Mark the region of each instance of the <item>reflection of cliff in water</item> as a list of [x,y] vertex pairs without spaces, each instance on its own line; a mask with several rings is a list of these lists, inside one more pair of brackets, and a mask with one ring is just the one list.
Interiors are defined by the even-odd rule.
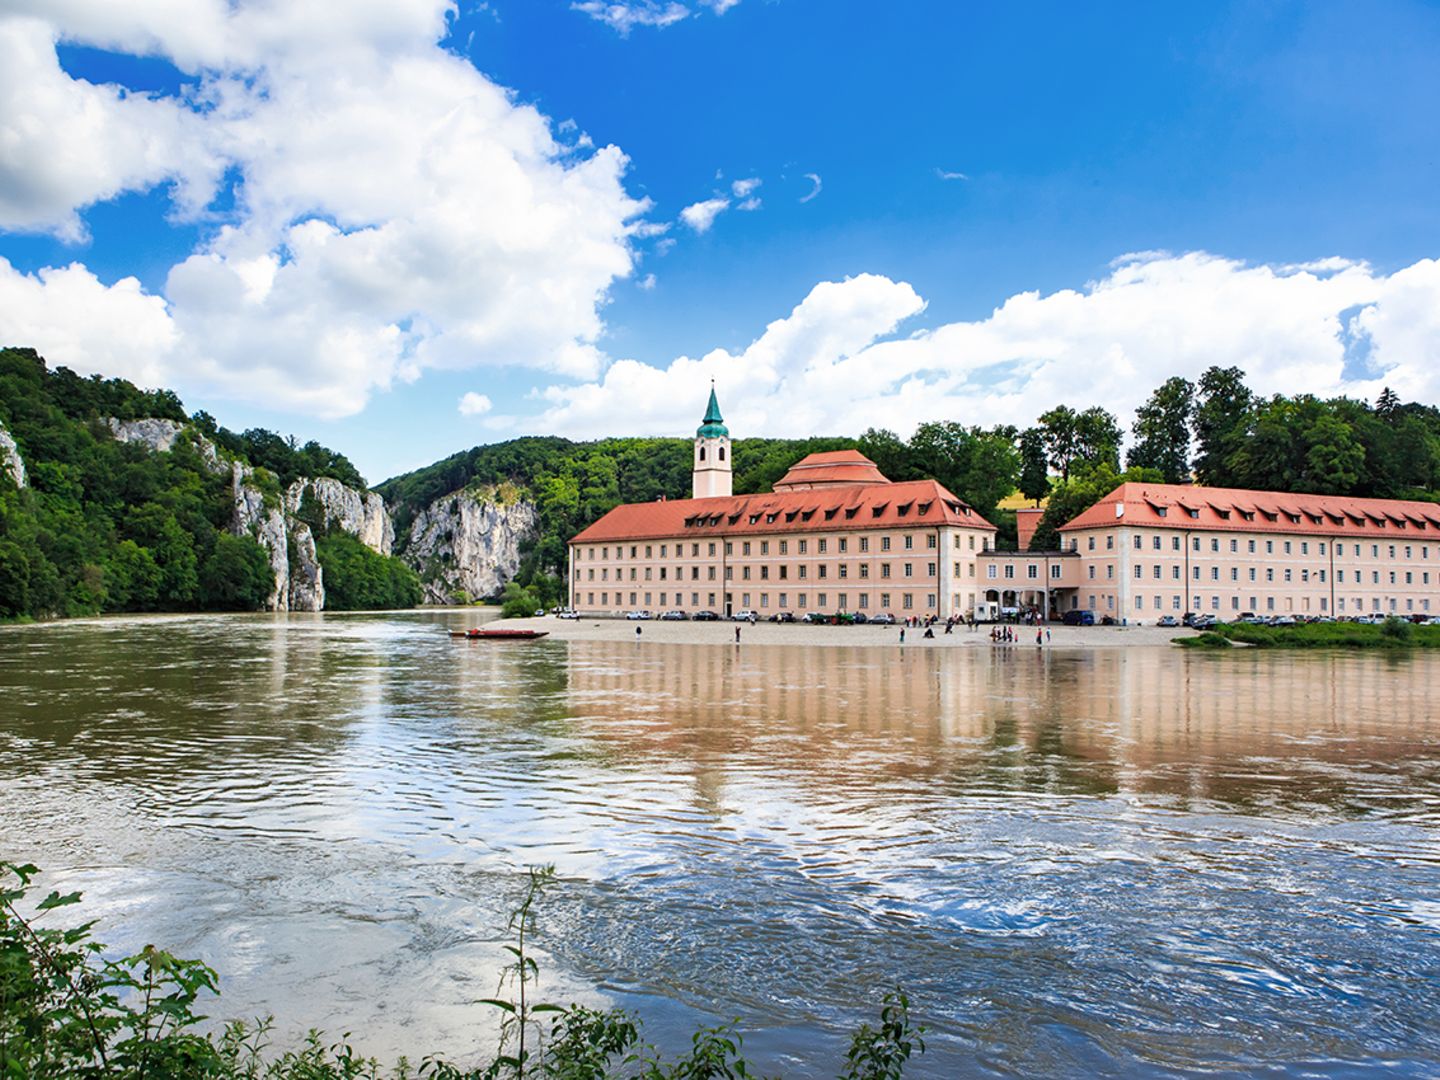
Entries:
[[[1196,654],[1160,649],[1053,651],[1028,646],[943,652],[802,647],[754,650],[693,646],[644,647],[598,642],[571,645],[570,710],[593,738],[613,742],[617,756],[689,762],[700,773],[753,756],[812,784],[874,776],[877,764],[897,779],[936,777],[954,794],[1004,799],[1007,792],[1045,792],[1060,796],[1095,794],[1159,794],[1187,803],[1213,800],[1241,808],[1317,806],[1343,812],[1385,809],[1391,787],[1398,803],[1408,801],[1410,782],[1434,767],[1433,750],[1440,727],[1426,693],[1440,661],[1421,654],[1396,664],[1369,654]],[[1355,798],[1356,766],[1366,775],[1363,799]]]

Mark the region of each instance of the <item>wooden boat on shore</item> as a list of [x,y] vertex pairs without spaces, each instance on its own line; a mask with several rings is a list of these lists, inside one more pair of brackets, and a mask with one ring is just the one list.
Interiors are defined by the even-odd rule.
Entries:
[[481,629],[477,628],[463,631],[449,630],[451,638],[471,640],[535,640],[548,635],[548,631],[541,631],[525,629]]

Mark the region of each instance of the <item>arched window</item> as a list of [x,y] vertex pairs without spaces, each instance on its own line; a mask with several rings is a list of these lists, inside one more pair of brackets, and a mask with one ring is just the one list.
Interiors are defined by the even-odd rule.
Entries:
[[722,444],[719,448],[719,460],[723,461],[725,458],[725,449]]
[[702,444],[699,450],[699,460],[703,462],[706,458],[706,453],[705,449]]

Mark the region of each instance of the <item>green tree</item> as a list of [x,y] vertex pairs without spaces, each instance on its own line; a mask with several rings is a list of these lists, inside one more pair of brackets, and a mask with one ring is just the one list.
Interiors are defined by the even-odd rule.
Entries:
[[1034,501],[1037,507],[1049,492],[1051,485],[1043,429],[1036,427],[1029,427],[1021,434],[1019,450],[1021,460],[1019,482],[1019,490],[1026,498]]
[[1245,373],[1237,367],[1221,368],[1213,366],[1202,373],[1196,388],[1193,425],[1197,448],[1194,469],[1197,480],[1202,484],[1225,487],[1240,486],[1229,464],[1230,458],[1242,444],[1250,422],[1254,399],[1245,382]]
[[1057,483],[1051,491],[1045,512],[1029,546],[1030,550],[1054,550],[1060,547],[1061,536],[1058,530],[1123,483],[1130,482],[1162,483],[1159,471],[1142,468],[1131,468],[1122,473],[1118,472],[1110,461],[1103,461],[1095,465],[1079,467],[1070,480]]
[[18,545],[8,540],[0,539],[0,617],[13,617],[32,613],[30,590],[31,566],[26,551]]
[[327,610],[372,610],[409,608],[418,604],[422,594],[420,583],[414,571],[397,558],[378,554],[349,534],[336,532],[316,540],[317,558],[323,570]]
[[1150,468],[1160,472],[1166,483],[1181,484],[1190,481],[1190,453],[1192,434],[1192,417],[1195,409],[1193,384],[1181,377],[1171,377],[1155,390],[1147,401],[1138,408],[1132,430],[1136,441],[1127,456],[1127,464],[1132,467]]
[[227,532],[217,535],[214,549],[204,564],[200,602],[204,609],[222,611],[257,611],[266,601],[274,585],[274,575],[264,548],[250,536],[235,536]]
[[1074,409],[1064,405],[1059,405],[1042,414],[1038,421],[1049,466],[1060,474],[1061,483],[1068,482],[1071,465],[1079,450],[1078,417]]

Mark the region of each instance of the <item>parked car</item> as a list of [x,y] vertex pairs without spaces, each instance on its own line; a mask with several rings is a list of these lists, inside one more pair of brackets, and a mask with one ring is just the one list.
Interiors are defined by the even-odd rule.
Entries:
[[542,617],[546,615],[545,609],[539,608],[534,611],[533,614],[536,617]]
[[572,609],[562,609],[556,611],[556,617],[560,619],[569,620],[578,620],[580,616],[578,612]]
[[805,615],[802,621],[811,624],[823,624],[830,622],[830,616],[819,612],[810,612]]
[[866,614],[862,612],[856,612],[853,616],[853,622],[856,624],[863,624],[868,622],[869,620]]
[[895,617],[889,613],[880,613],[869,617],[869,622],[873,625],[895,625],[896,621]]
[[716,612],[709,610],[702,610],[697,612],[691,617],[692,621],[719,621],[719,616]]
[[793,623],[797,621],[796,617],[793,612],[786,611],[771,615],[769,621],[775,623]]
[[634,610],[627,613],[625,617],[629,620],[650,620],[652,616],[649,610]]
[[753,624],[758,621],[758,616],[753,610],[747,609],[743,609],[734,613],[731,617],[731,621],[742,622],[749,622]]
[[681,610],[675,609],[663,613],[660,617],[660,621],[686,621],[689,617],[685,611]]
[[1286,615],[1276,617],[1270,621],[1269,625],[1277,627],[1292,627],[1297,625],[1297,621],[1294,616]]
[[1093,611],[1087,610],[1074,610],[1064,613],[1062,621],[1065,625],[1074,626],[1095,626],[1095,617]]
[[1166,615],[1157,620],[1156,627],[1174,628],[1178,627],[1182,624],[1172,615]]

